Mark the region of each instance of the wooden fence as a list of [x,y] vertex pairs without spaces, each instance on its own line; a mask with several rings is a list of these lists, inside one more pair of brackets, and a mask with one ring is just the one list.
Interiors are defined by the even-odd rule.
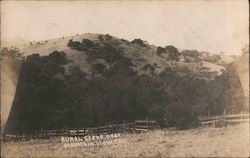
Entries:
[[136,120],[135,123],[135,130],[138,131],[143,131],[152,130],[156,128],[156,123],[157,125],[156,121],[152,120],[145,119],[147,120]]
[[23,133],[5,134],[4,136],[4,140],[6,141],[11,140],[18,141],[22,140],[23,141],[33,139],[43,139],[57,137],[66,136],[75,137],[79,137],[106,134],[110,134],[121,133],[125,134],[128,133],[132,133],[146,131],[155,129],[157,125],[157,122],[153,120],[149,120],[148,118],[145,120],[136,120],[133,122],[128,122],[124,121],[123,123],[117,124],[113,124],[95,127],[89,128],[62,129],[60,130],[41,130],[37,131],[27,134],[28,133]]
[[215,127],[225,126],[229,124],[233,124],[243,122],[249,122],[249,113],[239,113],[241,114],[224,115],[215,116],[207,117],[199,117],[199,118],[201,125],[206,125],[210,126]]

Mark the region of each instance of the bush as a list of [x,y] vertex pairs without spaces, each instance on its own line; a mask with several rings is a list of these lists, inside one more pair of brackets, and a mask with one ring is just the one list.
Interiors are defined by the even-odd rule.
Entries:
[[92,66],[93,73],[101,73],[105,70],[106,66],[100,63],[97,63]]
[[144,72],[145,71],[150,71],[148,72],[153,73],[155,69],[155,67],[149,64],[145,64],[143,67]]
[[86,49],[93,48],[95,46],[93,42],[91,40],[87,39],[83,39],[82,42],[82,47]]
[[182,51],[182,53],[186,62],[194,61],[195,62],[200,62],[201,60],[199,56],[200,56],[200,53],[196,50],[186,50]]
[[161,47],[157,47],[156,55],[157,54],[158,55],[162,55],[160,54],[165,52],[165,49]]
[[104,38],[106,39],[104,40],[111,40],[112,38],[113,37],[108,34],[106,34]]
[[114,47],[110,45],[105,45],[101,50],[102,54],[102,58],[108,62],[108,63],[112,63],[118,60],[119,60],[120,56],[120,52]]
[[111,64],[117,61],[121,58],[121,54],[122,50],[120,49],[118,49],[110,44],[106,43],[105,42],[104,46],[100,47],[98,47],[95,49],[90,50],[87,54],[88,56],[88,60],[91,61],[92,61],[96,59],[103,59],[107,62]]
[[122,42],[124,42],[128,43],[128,41],[124,39],[121,39]]
[[72,38],[70,41],[69,39],[68,45],[70,48],[75,49],[79,49],[79,48],[81,45],[81,43],[77,41],[73,41]]
[[146,45],[143,40],[139,39],[135,39],[131,42],[134,44],[137,44],[142,47],[145,47]]
[[166,53],[167,53],[170,60],[174,60],[179,61],[179,58],[180,54],[178,50],[178,49],[173,46],[166,46],[165,49]]
[[66,59],[66,55],[65,52],[61,51],[62,52],[54,51],[50,54],[49,53],[49,57],[58,64],[65,64],[69,61]]
[[161,55],[163,53],[167,54],[168,58],[168,60],[172,60],[179,61],[179,58],[180,54],[178,50],[178,49],[173,46],[166,46],[165,48],[159,47],[157,47],[156,55],[157,53],[157,55]]
[[99,35],[98,38],[98,40],[103,41],[104,39],[102,35]]

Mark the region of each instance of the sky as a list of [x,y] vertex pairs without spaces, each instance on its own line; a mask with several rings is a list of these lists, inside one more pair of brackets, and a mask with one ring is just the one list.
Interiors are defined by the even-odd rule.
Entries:
[[11,39],[18,38],[25,39],[30,41],[35,40],[35,41],[85,33],[101,33],[110,35],[129,40],[136,38],[140,38],[147,41],[151,44],[159,46],[173,45],[178,48],[183,49],[194,49],[216,53],[224,52],[226,54],[240,55],[243,47],[249,43],[249,35],[248,31],[249,27],[249,9],[247,0],[189,0],[191,1],[181,0],[176,1],[170,0],[165,1],[77,1],[1,1],[1,39]]

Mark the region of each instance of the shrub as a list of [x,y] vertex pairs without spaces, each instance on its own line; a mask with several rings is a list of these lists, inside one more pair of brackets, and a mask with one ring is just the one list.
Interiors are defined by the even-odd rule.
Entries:
[[113,37],[108,34],[105,35],[105,40],[111,40],[112,38]]
[[157,47],[156,55],[157,54],[158,55],[162,55],[160,54],[165,52],[165,49],[161,47]]
[[182,53],[186,62],[190,62],[191,60],[196,62],[200,62],[201,60],[199,57],[200,55],[198,51],[196,50],[185,50],[183,51],[182,52]]
[[127,44],[128,41],[124,39],[121,39],[122,42],[126,42]]
[[120,54],[120,52],[114,47],[111,45],[107,44],[100,50],[102,54],[102,58],[106,60],[108,63],[112,63],[118,60],[119,60]]
[[97,63],[92,66],[93,73],[101,73],[105,70],[106,66],[100,63]]
[[145,71],[149,70],[149,72],[153,73],[155,69],[155,67],[153,67],[153,66],[149,64],[145,64],[143,67],[144,72]]
[[143,40],[139,39],[135,39],[131,42],[134,44],[137,44],[142,47],[145,47],[146,45]]
[[99,35],[98,38],[98,40],[103,41],[104,39],[102,35]]
[[77,41],[73,41],[72,38],[70,41],[69,39],[68,46],[71,48],[76,49],[80,47],[81,45],[81,43]]
[[82,44],[83,48],[87,49],[92,48],[95,46],[93,42],[91,40],[87,39],[83,39],[82,42]]
[[61,51],[63,52],[53,51],[50,55],[49,53],[49,57],[58,64],[65,64],[69,61],[66,59],[66,55],[65,52]]
[[173,46],[166,46],[165,49],[166,53],[167,53],[170,60],[174,60],[179,61],[179,58],[180,54],[178,50],[178,49]]

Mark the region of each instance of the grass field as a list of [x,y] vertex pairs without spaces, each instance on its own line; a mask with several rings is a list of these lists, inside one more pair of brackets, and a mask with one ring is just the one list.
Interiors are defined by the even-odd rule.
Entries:
[[249,157],[249,152],[250,148],[249,143],[249,123],[245,123],[243,124],[219,128],[200,127],[195,129],[179,131],[159,130],[136,134],[128,134],[123,136],[124,143],[113,145],[108,145],[100,147],[87,147],[63,148],[63,145],[60,141],[60,139],[36,140],[32,140],[25,142],[7,142],[2,144],[1,151],[2,157]]

